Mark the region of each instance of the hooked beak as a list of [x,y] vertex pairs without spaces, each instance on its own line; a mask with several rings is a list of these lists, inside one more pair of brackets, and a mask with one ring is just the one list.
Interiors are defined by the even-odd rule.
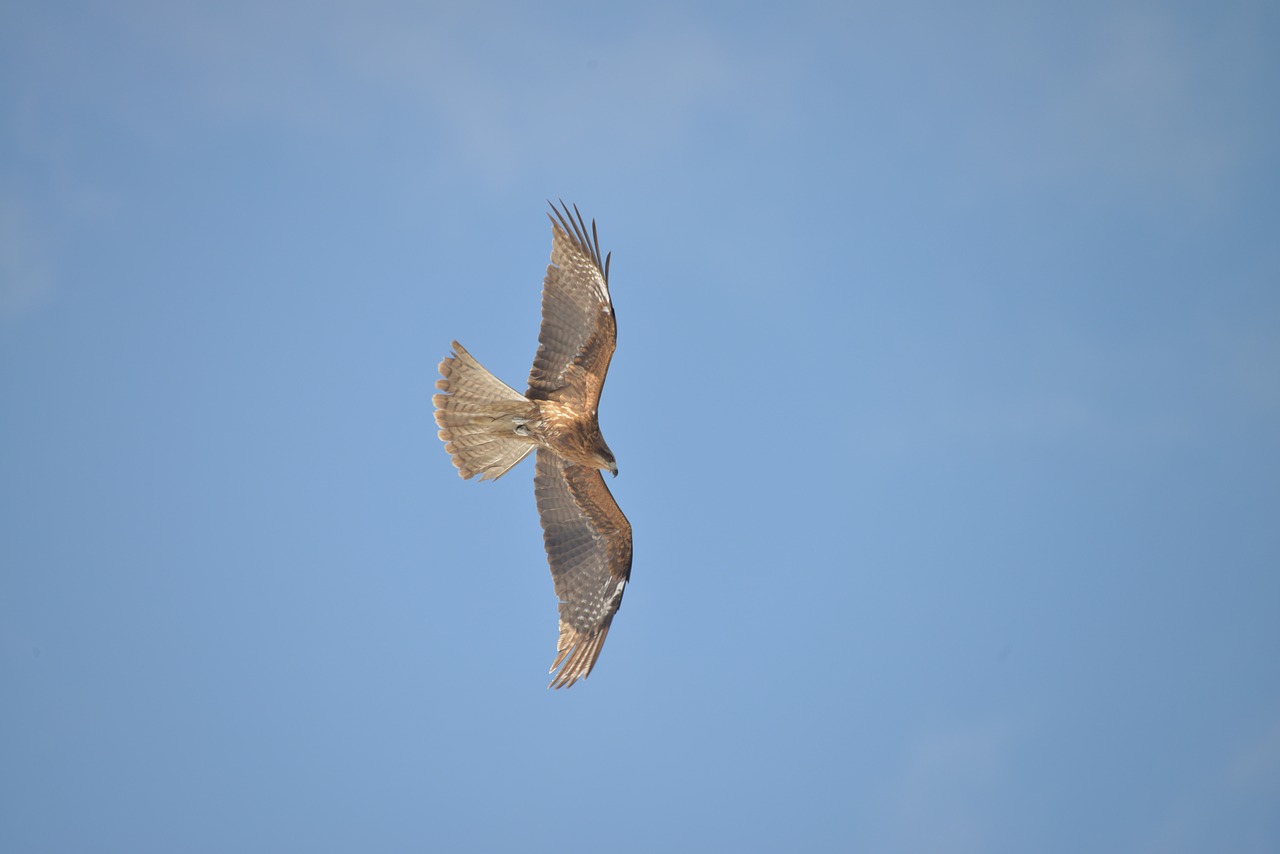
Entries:
[[616,478],[618,474],[618,469],[615,463],[610,466],[611,475]]

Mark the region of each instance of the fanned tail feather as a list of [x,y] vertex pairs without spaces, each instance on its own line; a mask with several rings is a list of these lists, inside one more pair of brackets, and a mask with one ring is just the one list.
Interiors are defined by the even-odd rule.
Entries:
[[455,353],[441,362],[439,368],[442,377],[435,385],[442,393],[433,396],[436,422],[440,428],[439,434],[461,477],[468,478],[480,473],[482,480],[496,480],[517,464],[535,448],[533,441],[522,433],[525,424],[537,416],[537,407],[523,395],[501,382],[455,341],[452,345]]

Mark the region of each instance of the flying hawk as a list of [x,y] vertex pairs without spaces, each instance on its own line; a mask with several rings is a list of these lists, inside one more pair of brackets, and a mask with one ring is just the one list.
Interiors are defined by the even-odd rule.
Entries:
[[462,478],[498,479],[536,448],[535,494],[559,608],[559,639],[549,687],[568,687],[591,673],[622,599],[632,563],[632,528],[603,481],[600,468],[617,475],[616,461],[600,432],[596,411],[616,341],[616,321],[608,287],[610,254],[602,262],[594,219],[589,232],[575,205],[572,214],[562,200],[560,209],[552,206],[553,247],[543,286],[539,345],[523,396],[493,376],[455,340],[452,355],[440,362],[440,379],[433,400],[440,437]]

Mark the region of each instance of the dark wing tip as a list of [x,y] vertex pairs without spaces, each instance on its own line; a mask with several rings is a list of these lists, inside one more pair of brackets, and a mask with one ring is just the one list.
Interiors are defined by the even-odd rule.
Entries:
[[[608,284],[608,256],[602,263],[596,223],[593,218],[589,231],[584,218],[575,204],[571,207],[559,198],[559,208],[548,200],[552,213],[548,214],[553,226],[557,226],[587,254],[591,257],[594,263]],[[591,239],[586,236],[590,233]]]

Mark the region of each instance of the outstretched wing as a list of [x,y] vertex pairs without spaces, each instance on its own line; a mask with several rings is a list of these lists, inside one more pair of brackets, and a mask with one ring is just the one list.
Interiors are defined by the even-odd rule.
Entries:
[[549,687],[566,687],[590,675],[620,603],[630,574],[632,555],[632,529],[604,482],[599,469],[570,464],[549,450],[538,448],[536,465],[535,492],[548,558],[559,603],[559,637],[556,657],[550,669],[555,675]]
[[536,400],[553,400],[575,405],[584,411],[595,410],[616,344],[616,322],[607,283],[610,256],[605,256],[602,264],[594,219],[591,226],[589,239],[586,224],[575,205],[572,214],[562,201],[560,210],[552,206],[553,247],[544,282],[539,346],[529,377],[528,398]]

